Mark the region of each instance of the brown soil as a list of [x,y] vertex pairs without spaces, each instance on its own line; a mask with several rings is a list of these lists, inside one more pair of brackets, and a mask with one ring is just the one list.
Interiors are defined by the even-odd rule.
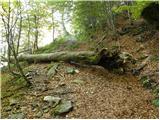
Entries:
[[[58,73],[51,79],[47,79],[45,74],[48,66],[48,64],[41,64],[31,65],[29,69],[39,70],[39,75],[34,78],[32,82],[33,83],[33,87],[29,89],[23,91],[23,96],[21,96],[21,101],[19,101],[20,107],[20,111],[26,114],[26,118],[36,118],[36,113],[39,111],[43,111],[42,108],[47,104],[43,102],[43,97],[49,95],[58,96],[64,99],[71,100],[75,108],[65,116],[59,118],[149,118],[158,118],[158,108],[156,108],[151,104],[151,100],[155,97],[151,93],[151,91],[144,89],[138,79],[130,74],[120,75],[114,74],[103,68],[98,66],[95,66],[91,68],[77,68],[81,73],[70,74],[66,74],[65,68],[72,65],[62,63],[59,68]],[[48,113],[43,113],[42,118],[54,118],[52,114],[52,110],[50,108]],[[84,84],[79,85],[71,82],[75,79],[80,79],[84,81]],[[3,104],[4,99],[2,99],[2,118],[6,118],[3,112],[5,108]],[[37,104],[36,111],[32,111],[32,105],[36,103]],[[10,112],[7,113],[10,114]]]

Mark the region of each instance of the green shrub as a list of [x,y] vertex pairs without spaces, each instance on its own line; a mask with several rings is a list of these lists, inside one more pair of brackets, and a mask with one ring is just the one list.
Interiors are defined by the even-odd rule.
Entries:
[[159,99],[157,98],[153,100],[152,103],[154,106],[159,107]]

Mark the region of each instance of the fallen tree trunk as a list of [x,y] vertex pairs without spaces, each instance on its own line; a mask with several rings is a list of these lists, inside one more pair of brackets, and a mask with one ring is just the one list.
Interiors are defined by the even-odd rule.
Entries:
[[[104,50],[103,48],[100,52],[96,53],[91,51],[84,51],[76,52],[78,51],[73,52],[69,51],[65,51],[52,53],[38,54],[34,54],[22,55],[18,56],[18,60],[21,61],[26,61],[31,63],[34,62],[34,63],[39,62],[43,62],[60,61],[69,62],[73,61],[79,63],[86,64],[99,65],[109,69],[116,68],[118,68],[123,65],[126,60],[127,57],[124,55],[122,55],[122,52],[113,50],[108,50],[106,47]],[[14,61],[14,58],[11,57],[11,61]]]
[[[29,54],[25,55],[27,54],[20,55],[18,56],[18,60],[21,61],[36,62],[44,62],[59,61],[63,61],[67,62],[72,61],[78,61],[76,62],[85,60],[87,61],[90,57],[95,56],[95,53],[90,51],[73,52],[67,51],[63,51],[61,52],[50,53],[38,54]],[[12,61],[15,61],[13,60],[15,59],[11,58]]]

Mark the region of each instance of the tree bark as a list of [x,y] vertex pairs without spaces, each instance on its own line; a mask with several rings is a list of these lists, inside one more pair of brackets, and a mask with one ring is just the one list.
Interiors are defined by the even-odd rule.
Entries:
[[16,52],[17,56],[19,52],[19,46],[21,37],[22,27],[22,11],[20,6],[20,23],[18,37],[17,45]]
[[54,34],[55,30],[54,21],[54,9],[52,7],[52,39],[54,43]]
[[[64,51],[52,53],[40,54],[22,55],[21,55],[16,58],[20,61],[27,61],[31,63],[42,62],[60,61],[69,62],[75,62],[83,64],[98,65],[103,66],[103,67],[108,69],[119,68],[121,66],[123,66],[124,60],[124,59],[120,57],[121,52],[117,51],[110,50],[106,49],[102,49],[101,51],[96,53],[97,52],[89,51],[74,52],[68,51]],[[13,60],[15,59],[11,58],[13,62]]]
[[64,12],[64,10],[61,17],[61,20],[63,31],[65,35],[69,35],[69,33],[66,28],[65,25]]
[[[49,53],[43,54],[35,54],[25,55],[21,55],[17,57],[19,61],[37,62],[43,62],[58,61],[73,61],[71,60],[76,61],[81,61],[89,59],[89,57],[92,57],[96,55],[94,52],[89,51],[73,52],[66,51],[62,51],[62,52]],[[13,57],[11,58],[12,62],[14,60]]]
[[[27,35],[28,43],[27,42],[28,46],[28,51],[30,48],[30,28],[31,30],[30,25],[30,20],[29,15],[27,15],[28,25],[28,31]],[[31,51],[31,53],[32,53],[32,52]]]
[[36,15],[34,16],[35,22],[34,20],[35,24],[35,36],[34,47],[34,51],[38,49],[38,33],[39,35],[38,28],[38,19]]

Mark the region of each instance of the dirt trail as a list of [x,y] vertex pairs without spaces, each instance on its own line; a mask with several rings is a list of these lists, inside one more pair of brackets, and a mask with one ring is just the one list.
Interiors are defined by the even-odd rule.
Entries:
[[[92,68],[76,68],[81,72],[73,74],[66,74],[65,67],[75,67],[68,64],[62,63],[57,74],[53,78],[48,80],[44,78],[46,72],[47,64],[36,64],[29,67],[40,70],[40,76],[36,76],[34,79],[34,83],[33,87],[26,91],[20,102],[20,111],[26,114],[26,118],[37,118],[37,112],[41,110],[43,114],[40,118],[54,118],[52,114],[51,115],[52,110],[51,109],[46,113],[43,112],[43,107],[47,105],[43,102],[43,97],[49,95],[58,96],[64,99],[71,100],[73,103],[73,110],[64,116],[59,116],[59,118],[118,118],[158,118],[158,108],[155,108],[151,103],[153,96],[150,91],[143,88],[141,84],[136,77],[129,74],[121,75],[114,74],[106,70],[101,67],[96,66]],[[76,84],[72,82],[76,79],[79,79],[84,82],[81,84]],[[33,105],[35,106],[34,109],[36,110],[33,110]]]

